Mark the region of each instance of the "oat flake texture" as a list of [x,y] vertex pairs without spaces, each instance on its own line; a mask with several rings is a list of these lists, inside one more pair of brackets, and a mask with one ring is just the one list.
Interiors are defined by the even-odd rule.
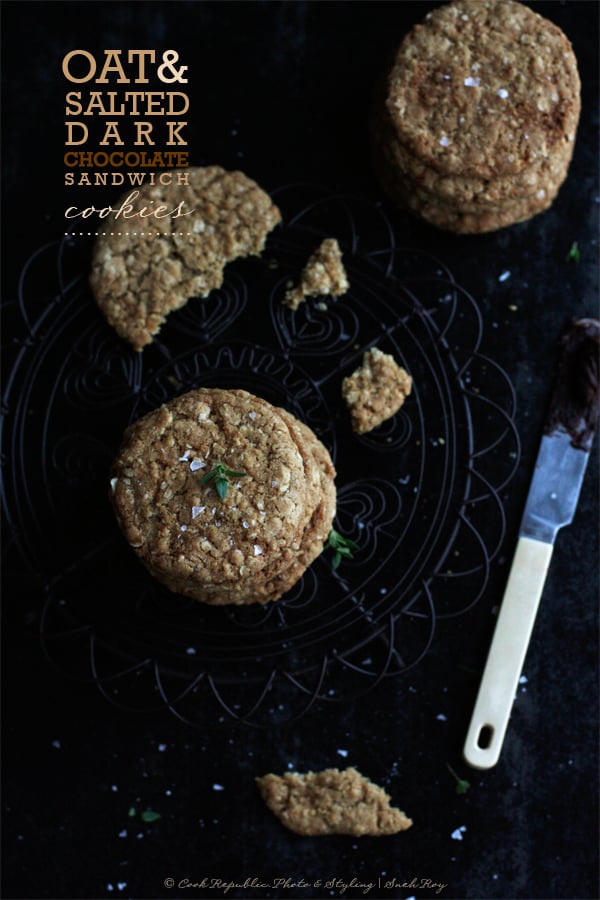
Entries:
[[[217,166],[188,168],[189,186],[176,184],[177,169],[171,185],[143,186],[131,204],[132,212],[164,206],[173,211],[183,202],[182,210],[193,214],[181,216],[149,217],[142,220],[146,232],[108,233],[99,235],[94,246],[90,282],[95,299],[111,326],[139,352],[150,343],[172,311],[182,307],[193,297],[204,297],[222,284],[224,265],[239,257],[261,254],[268,234],[281,220],[280,212],[268,196],[255,182],[239,171],[228,172]],[[128,198],[130,191],[119,199],[120,204]]]

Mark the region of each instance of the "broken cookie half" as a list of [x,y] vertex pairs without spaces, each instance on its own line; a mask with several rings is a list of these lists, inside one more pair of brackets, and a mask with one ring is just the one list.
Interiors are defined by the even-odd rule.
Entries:
[[205,297],[222,284],[224,266],[236,258],[261,254],[268,234],[281,220],[280,212],[268,195],[253,181],[240,171],[228,172],[218,166],[186,168],[187,184],[180,184],[181,169],[173,172],[170,184],[148,184],[121,197],[115,209],[123,215],[117,222],[115,216],[105,218],[94,247],[90,283],[97,303],[111,326],[139,352],[152,341],[170,312],[184,306],[191,297]]
[[393,834],[409,829],[413,822],[400,810],[390,806],[390,796],[380,787],[373,783],[354,768],[339,770],[334,768],[303,774],[288,771],[282,776],[268,774],[257,779],[257,785],[267,806],[287,828],[302,836],[311,836],[341,834],[359,836],[376,836]]
[[302,272],[299,285],[286,291],[283,303],[293,310],[297,309],[306,298],[320,296],[332,296],[337,297],[346,293],[350,287],[347,275],[342,260],[342,254],[338,242],[335,238],[328,238],[323,241],[310,257]]

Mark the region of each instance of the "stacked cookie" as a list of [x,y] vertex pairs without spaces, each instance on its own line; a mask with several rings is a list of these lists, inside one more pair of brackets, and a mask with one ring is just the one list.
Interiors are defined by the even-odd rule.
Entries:
[[557,26],[514,0],[457,0],[433,10],[402,41],[385,82],[376,99],[371,125],[375,164],[383,187],[399,205],[412,211],[432,225],[458,233],[482,233],[523,221],[549,208],[566,176],[573,151],[580,110],[580,83],[575,56],[567,38]]
[[210,604],[251,604],[276,600],[291,588],[322,550],[331,529],[336,507],[335,472],[329,453],[316,435],[293,415],[245,391],[202,388],[179,397],[135,422],[127,431],[112,469],[111,494],[117,519],[130,545],[153,576],[171,590]]

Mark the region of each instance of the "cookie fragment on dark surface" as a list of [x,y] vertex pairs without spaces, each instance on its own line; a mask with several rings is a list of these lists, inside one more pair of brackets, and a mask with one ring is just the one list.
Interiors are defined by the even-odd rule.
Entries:
[[323,241],[310,257],[302,272],[300,284],[296,287],[290,289],[285,293],[284,304],[293,309],[297,309],[306,298],[318,296],[330,296],[339,297],[346,293],[350,287],[347,275],[342,260],[342,253],[336,238],[328,238]]
[[378,836],[395,834],[410,828],[413,823],[402,811],[390,805],[390,796],[382,789],[352,767],[341,771],[334,768],[305,774],[286,772],[282,777],[271,773],[257,779],[258,788],[267,806],[288,829],[304,836],[314,836],[340,834],[359,836]]
[[412,378],[403,368],[399,366],[390,354],[386,354],[377,348],[373,348],[364,354],[361,366],[342,381],[342,396],[350,412],[353,431],[358,434],[369,432],[394,415],[401,407],[412,389]]

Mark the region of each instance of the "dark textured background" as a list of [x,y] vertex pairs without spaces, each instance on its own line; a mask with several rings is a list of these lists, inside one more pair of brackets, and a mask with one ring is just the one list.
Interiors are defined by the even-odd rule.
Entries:
[[[382,883],[368,897],[537,898],[598,898],[597,837],[597,743],[598,452],[596,447],[574,524],[560,534],[525,668],[527,682],[519,693],[499,765],[487,773],[474,773],[461,763],[461,749],[493,625],[492,609],[500,598],[540,434],[560,327],[568,315],[598,314],[598,4],[574,1],[531,4],[565,30],[578,55],[583,85],[583,114],[570,176],[551,211],[523,225],[482,237],[457,238],[409,221],[385,205],[400,239],[437,254],[479,301],[486,322],[485,349],[507,369],[517,390],[523,461],[505,499],[509,526],[505,550],[494,564],[487,596],[472,614],[440,628],[428,658],[407,678],[385,685],[363,703],[315,712],[298,726],[270,731],[191,731],[169,716],[136,718],[113,709],[90,687],[66,680],[43,660],[36,635],[40,599],[23,562],[7,548],[4,585],[3,724],[3,896],[10,898],[95,898],[118,895],[140,898],[223,896],[223,891],[164,889],[164,878],[304,879],[308,887],[232,890],[229,897],[364,897],[364,889],[314,888],[317,879]],[[62,157],[64,88],[60,65],[67,49],[176,47],[189,69],[191,162],[241,168],[267,189],[301,180],[381,198],[369,165],[366,122],[372,87],[384,60],[409,26],[431,8],[428,3],[329,2],[3,3],[3,72],[4,302],[14,302],[19,271],[31,252],[63,231]],[[384,785],[415,820],[413,830],[393,838],[305,840],[283,830],[264,809],[253,784],[254,775],[287,769],[289,763],[299,770],[351,763]],[[21,337],[10,314],[2,337],[8,367]],[[157,809],[163,818],[151,825],[136,824],[127,814],[131,805]],[[472,782],[467,794],[456,796],[447,762]],[[582,249],[579,265],[564,261],[574,239]],[[416,886],[423,878],[448,884],[441,893]],[[414,887],[384,889],[391,877]],[[450,836],[461,825],[466,827],[460,842]]]

